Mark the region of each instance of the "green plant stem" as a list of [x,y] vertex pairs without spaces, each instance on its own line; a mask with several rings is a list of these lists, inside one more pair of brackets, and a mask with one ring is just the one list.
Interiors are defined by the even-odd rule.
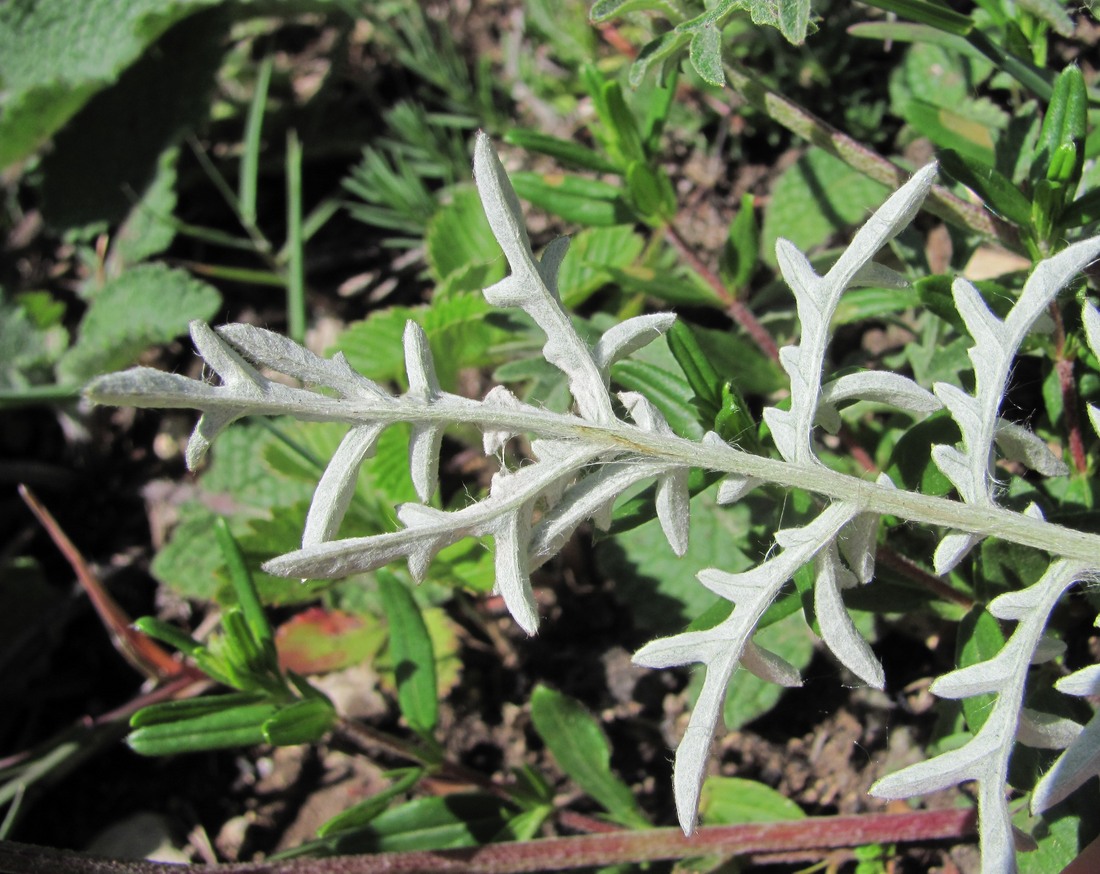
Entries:
[[[748,103],[791,132],[840,159],[869,178],[896,189],[909,179],[910,173],[874,152],[866,146],[828,124],[789,99],[769,88],[745,69],[733,63],[725,63],[726,77],[733,87]],[[933,186],[924,204],[924,209],[951,224],[972,230],[995,240],[1012,251],[1022,252],[1023,248],[1017,230],[981,208],[965,202],[941,186]]]
[[15,389],[6,389],[0,390],[0,409],[13,409],[41,405],[51,405],[79,400],[82,386],[54,385],[41,385]]
[[302,149],[296,131],[292,130],[287,135],[286,173],[287,191],[287,252],[286,275],[288,322],[288,335],[298,343],[304,343],[306,327],[304,268],[304,249],[302,229]]
[[480,847],[238,864],[181,866],[150,862],[95,859],[70,852],[0,841],[0,873],[5,874],[231,874],[432,874],[436,872],[461,872],[465,874],[511,874],[669,860],[708,855],[724,856],[841,848],[877,843],[886,844],[954,840],[971,836],[977,819],[971,810],[940,811],[829,817],[783,822],[699,828],[689,839],[677,828],[650,829],[486,845]]
[[749,336],[761,351],[775,362],[779,360],[778,347],[773,337],[741,299],[727,288],[719,276],[700,259],[674,223],[670,222],[666,227],[666,235],[681,255],[695,271],[712,289],[716,295],[725,305],[730,316]]

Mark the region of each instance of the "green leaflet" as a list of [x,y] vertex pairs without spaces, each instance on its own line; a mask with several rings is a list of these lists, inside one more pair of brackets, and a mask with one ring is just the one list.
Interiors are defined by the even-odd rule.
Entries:
[[731,777],[711,776],[704,783],[700,799],[700,818],[707,825],[729,825],[753,822],[768,822],[803,819],[807,816],[797,804],[774,789],[757,781]]
[[531,718],[535,728],[564,772],[586,792],[602,805],[613,820],[631,828],[648,828],[649,822],[638,806],[629,787],[612,773],[610,767],[610,746],[601,726],[579,701],[540,684],[531,695]]
[[421,735],[430,736],[438,721],[438,703],[433,646],[419,608],[404,583],[390,572],[378,571],[377,576],[382,602],[390,628],[389,653],[396,679],[400,709],[412,729]]
[[186,332],[191,320],[212,318],[220,305],[220,296],[214,288],[182,271],[159,264],[147,264],[132,268],[100,289],[82,320],[76,342],[62,357],[57,368],[60,379],[81,384],[92,376],[132,363],[142,351],[154,344],[167,342]]

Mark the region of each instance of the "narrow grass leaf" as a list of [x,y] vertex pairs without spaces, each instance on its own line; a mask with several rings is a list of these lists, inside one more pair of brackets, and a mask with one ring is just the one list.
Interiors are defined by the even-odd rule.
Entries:
[[397,683],[400,710],[413,730],[423,735],[430,735],[438,722],[438,705],[434,655],[431,640],[419,608],[405,584],[391,573],[380,571],[378,575],[379,590],[390,629],[390,655]]

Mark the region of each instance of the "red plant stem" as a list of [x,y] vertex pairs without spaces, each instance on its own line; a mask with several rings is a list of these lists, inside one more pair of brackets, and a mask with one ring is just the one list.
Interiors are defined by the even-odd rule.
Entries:
[[968,610],[974,606],[974,600],[918,566],[904,556],[887,546],[880,546],[876,552],[876,562],[920,584],[944,600],[957,604]]
[[750,337],[766,356],[775,361],[779,361],[778,348],[770,333],[761,324],[745,303],[727,289],[721,278],[700,259],[674,223],[668,223],[666,234],[675,247],[697,273],[703,278],[726,307],[731,318],[748,333]]
[[708,855],[733,855],[831,849],[876,843],[894,844],[968,838],[974,834],[977,818],[973,811],[945,810],[937,811],[816,818],[784,822],[700,828],[690,839],[674,828],[544,839],[468,848],[232,864],[183,866],[149,862],[96,859],[65,851],[0,841],[0,874],[392,874],[436,874],[443,871],[465,874],[508,874],[677,859]]
[[183,670],[182,665],[151,639],[131,627],[131,620],[106,590],[83,556],[52,515],[27,486],[22,484],[18,488],[19,494],[71,566],[80,584],[90,599],[118,652],[139,672],[152,679],[161,679],[179,676]]

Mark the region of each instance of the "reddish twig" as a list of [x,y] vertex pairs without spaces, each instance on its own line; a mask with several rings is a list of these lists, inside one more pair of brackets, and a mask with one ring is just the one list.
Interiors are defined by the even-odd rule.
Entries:
[[131,627],[132,621],[106,590],[78,549],[66,535],[52,515],[25,484],[17,487],[23,500],[71,566],[79,582],[91,601],[117,650],[132,666],[146,677],[157,679],[179,676],[182,670],[181,664],[151,639]]
[[764,354],[774,361],[779,361],[778,348],[774,339],[768,331],[757,319],[745,303],[728,289],[717,274],[707,266],[695,252],[674,223],[668,223],[666,231],[669,239],[693,269],[710,287],[725,306],[730,317],[745,330],[753,341]]
[[677,829],[667,828],[494,844],[469,848],[231,864],[183,866],[149,862],[96,859],[69,852],[0,841],[0,874],[392,874],[509,874],[678,859],[712,855],[737,855],[833,849],[877,843],[892,844],[967,839],[975,833],[976,817],[973,811],[944,810],[939,811],[815,818],[795,821],[700,828],[690,839]]
[[880,546],[876,553],[876,562],[891,569],[926,588],[942,599],[959,605],[968,610],[974,606],[973,599],[931,574],[888,546]]

